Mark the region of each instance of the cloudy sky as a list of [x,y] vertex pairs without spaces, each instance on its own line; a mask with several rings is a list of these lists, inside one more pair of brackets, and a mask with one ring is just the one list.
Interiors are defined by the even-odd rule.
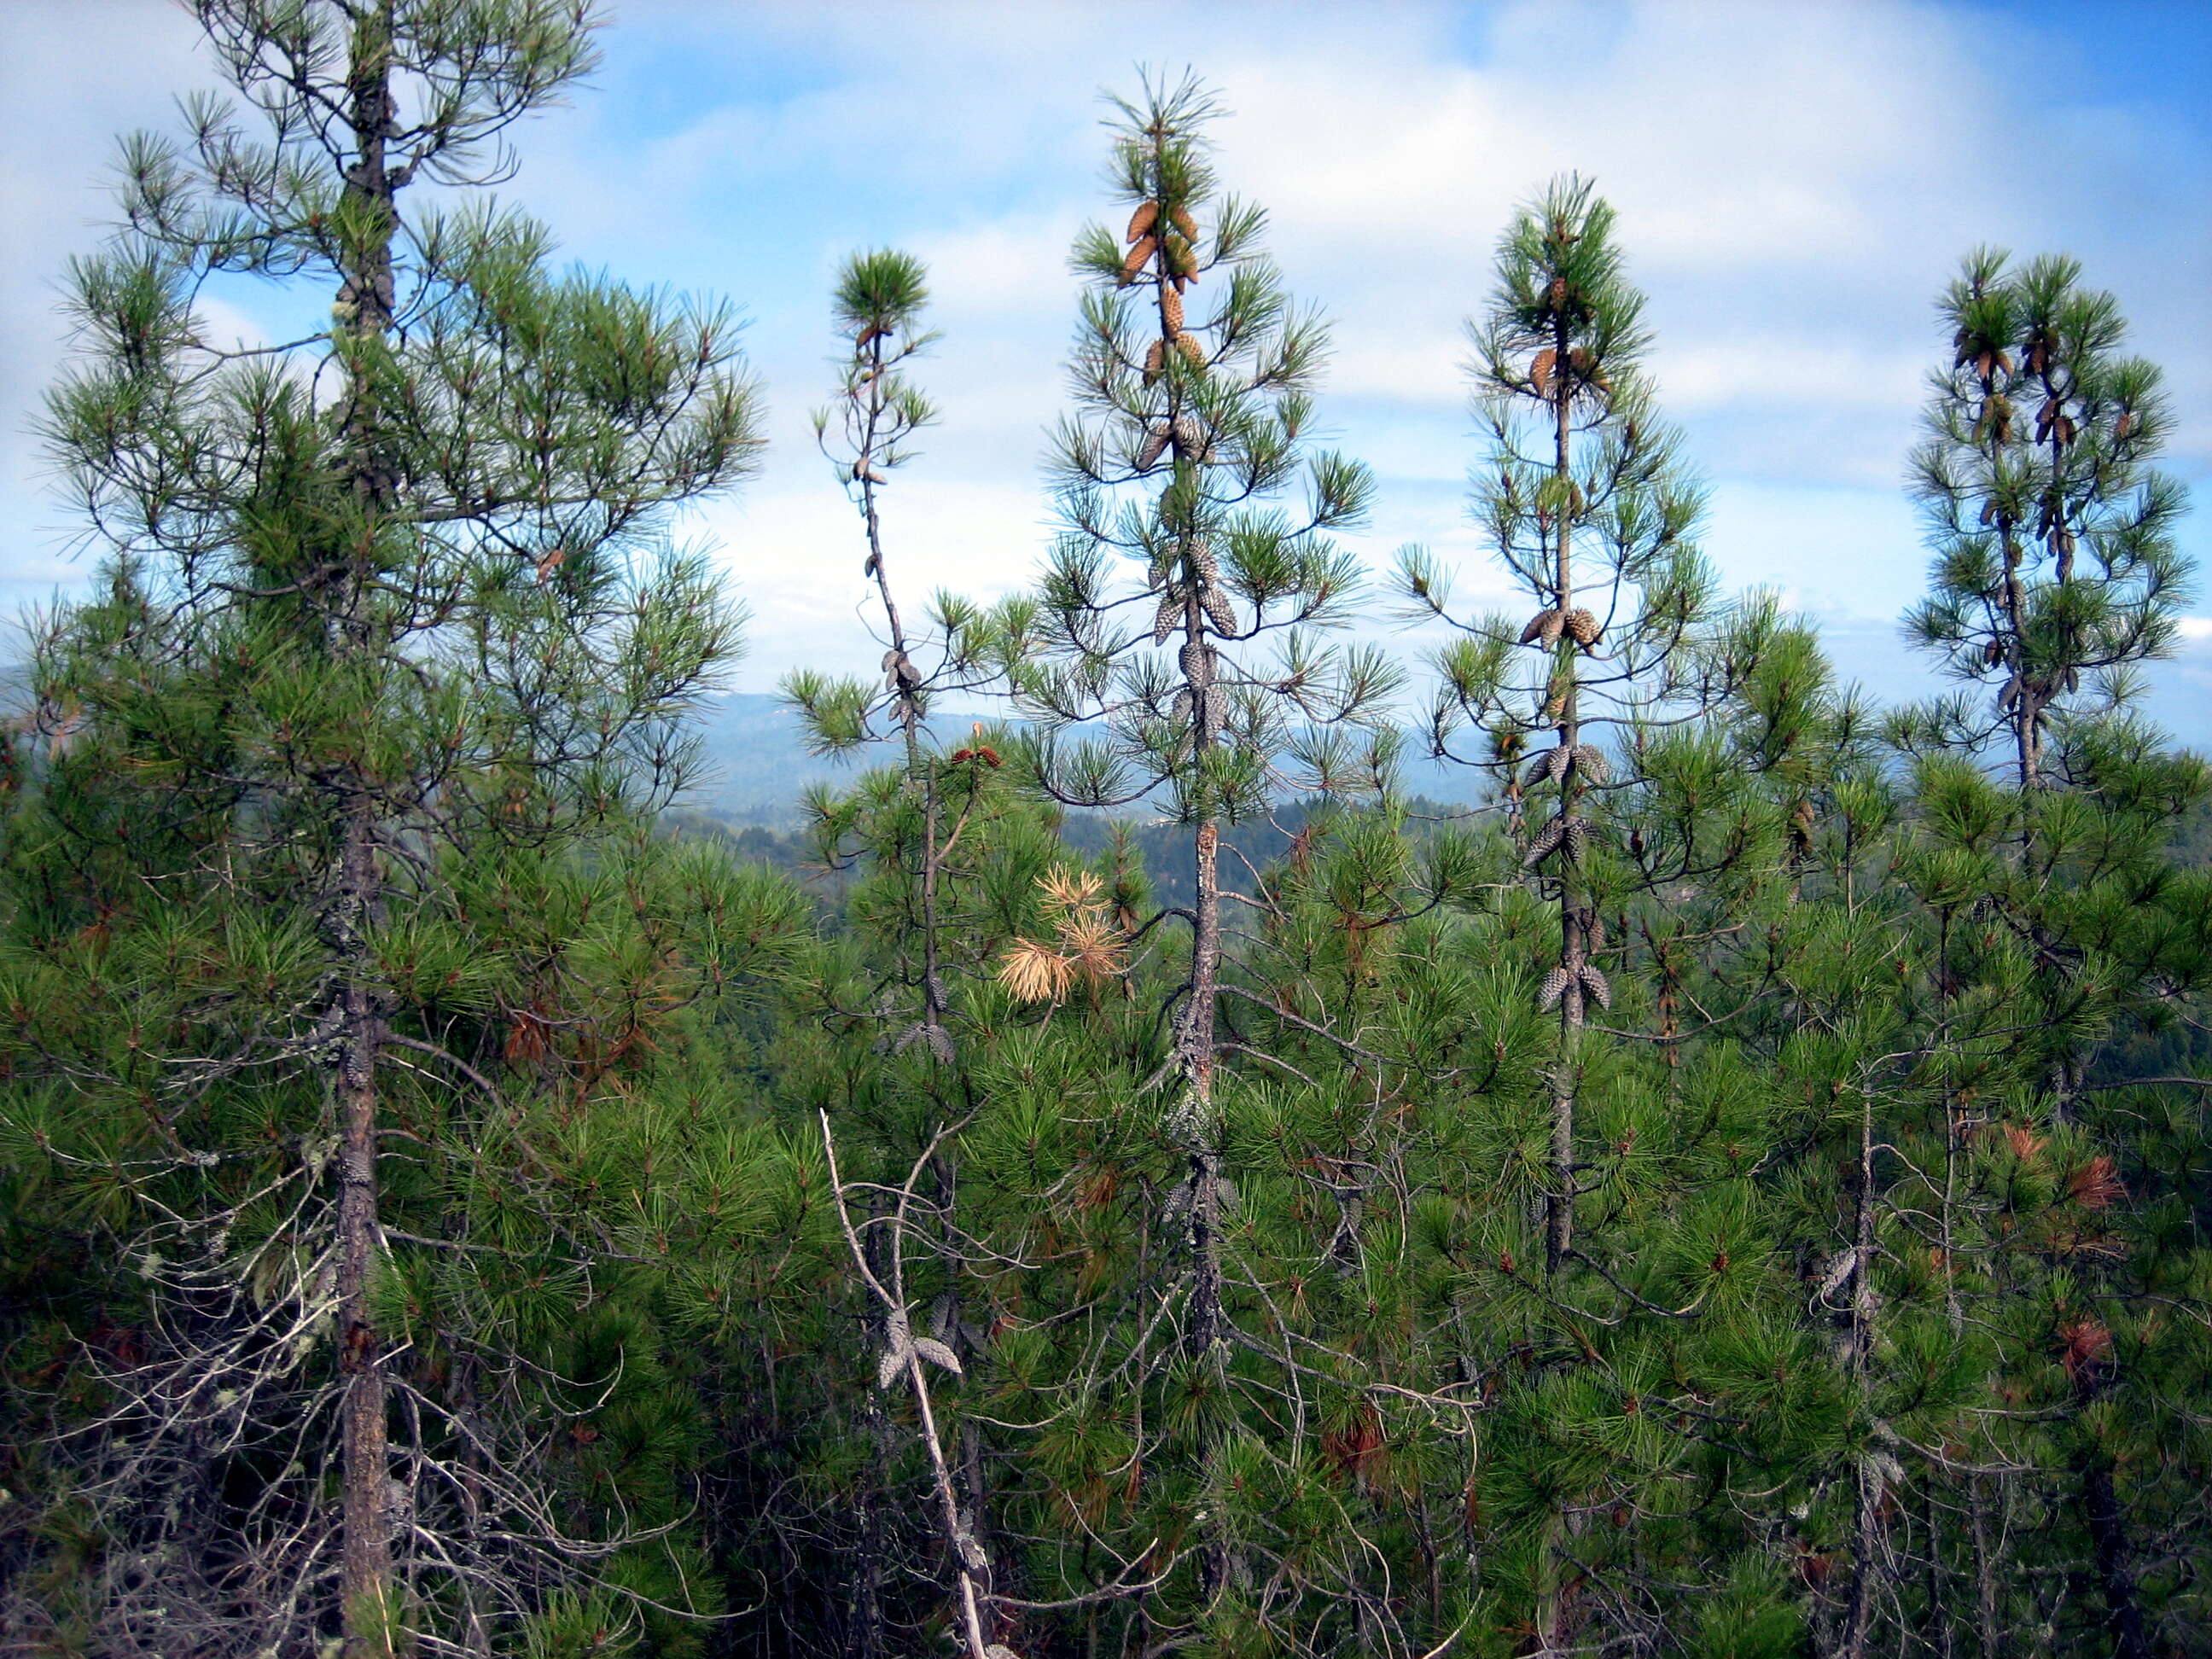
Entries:
[[[762,475],[683,527],[716,551],[757,617],[742,686],[767,690],[792,665],[868,665],[853,515],[812,445],[808,416],[832,381],[825,286],[840,258],[860,246],[904,246],[930,264],[943,344],[922,371],[945,416],[896,495],[895,549],[914,579],[988,596],[1023,582],[1050,534],[1038,463],[1074,311],[1065,251],[1083,221],[1104,215],[1101,88],[1131,88],[1138,63],[1195,68],[1235,112],[1218,131],[1225,180],[1273,211],[1273,246],[1293,289],[1335,319],[1336,357],[1322,406],[1335,440],[1376,469],[1379,507],[1356,544],[1378,568],[1401,543],[1426,543],[1460,564],[1467,598],[1498,592],[1463,511],[1463,475],[1477,453],[1459,368],[1461,320],[1481,302],[1493,243],[1513,204],[1556,173],[1579,168],[1616,203],[1633,276],[1649,289],[1660,393],[1712,489],[1705,544],[1730,584],[1771,586],[1822,623],[1844,669],[1887,695],[1931,684],[1894,624],[1921,585],[1925,556],[1900,482],[1927,370],[1942,347],[1930,302],[1962,252],[1978,243],[2076,252],[2133,320],[2135,347],[2166,367],[2181,418],[2168,463],[2197,497],[2185,545],[2212,547],[2212,3],[1893,3],[1888,0],[1532,0],[1528,3],[985,3],[634,0],[618,4],[593,84],[519,134],[525,167],[503,194],[550,222],[568,256],[637,282],[729,295],[743,310],[773,445]],[[0,274],[0,609],[13,613],[83,578],[27,430],[41,386],[68,350],[54,306],[58,271],[103,234],[105,164],[118,131],[173,123],[172,97],[214,81],[186,14],[161,0],[0,0],[0,219],[12,233]],[[2212,598],[2196,600],[2183,656],[2157,671],[2156,713],[2190,742],[2212,744]],[[243,329],[278,303],[234,295]]]

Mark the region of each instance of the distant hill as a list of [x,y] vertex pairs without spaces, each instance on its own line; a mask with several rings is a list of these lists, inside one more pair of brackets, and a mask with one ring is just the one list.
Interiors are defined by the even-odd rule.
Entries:
[[[731,694],[706,706],[702,717],[702,769],[680,804],[736,825],[786,826],[795,821],[801,792],[811,783],[848,781],[866,766],[887,763],[896,752],[886,747],[851,761],[809,755],[796,716],[775,695]],[[1456,804],[1472,801],[1480,792],[1482,779],[1465,769],[1413,757],[1402,768],[1405,791],[1435,801]],[[937,723],[941,733],[957,736],[978,713],[965,710],[942,714]]]

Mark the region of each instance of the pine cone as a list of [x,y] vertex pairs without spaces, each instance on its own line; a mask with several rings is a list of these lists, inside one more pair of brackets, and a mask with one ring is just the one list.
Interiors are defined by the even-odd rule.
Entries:
[[1187,641],[1178,652],[1178,667],[1189,684],[1203,688],[1213,684],[1213,666],[1211,653],[1201,641]]
[[1171,430],[1173,441],[1181,453],[1203,464],[1211,464],[1215,458],[1215,449],[1204,425],[1194,416],[1187,413],[1176,417]]
[[1198,232],[1194,220],[1187,206],[1178,204],[1173,210],[1170,216],[1171,223],[1189,240],[1194,243],[1198,239]]
[[1593,783],[1602,784],[1608,782],[1611,775],[1609,763],[1601,750],[1591,744],[1578,744],[1572,750],[1572,761],[1577,773]]
[[1217,583],[1221,580],[1218,562],[1208,544],[1202,540],[1193,543],[1188,549],[1188,556],[1194,568],[1202,580],[1209,585]]
[[1548,398],[1550,392],[1550,380],[1558,356],[1553,348],[1545,348],[1536,353],[1530,365],[1528,377],[1536,396],[1541,398]]
[[1557,608],[1547,608],[1531,618],[1520,636],[1519,643],[1525,645],[1540,642],[1548,647],[1559,639],[1565,620]]
[[885,653],[882,665],[886,672],[886,684],[889,689],[909,694],[921,685],[921,677],[904,653],[895,648]]
[[1123,283],[1133,281],[1158,252],[1160,245],[1158,236],[1145,234],[1130,249],[1124,260],[1121,273]]
[[1566,756],[1564,750],[1556,747],[1540,752],[1531,759],[1523,775],[1524,785],[1530,787],[1545,781],[1557,781],[1564,773]]
[[1160,209],[1158,200],[1147,200],[1139,204],[1133,214],[1125,234],[1125,241],[1134,244],[1152,232],[1158,219]]
[[1532,840],[1522,860],[1525,866],[1534,866],[1559,848],[1564,837],[1566,820],[1555,817],[1542,828]]
[[1200,594],[1201,607],[1218,632],[1224,635],[1235,635],[1238,631],[1237,619],[1226,595],[1217,588],[1207,586]]
[[1610,985],[1603,973],[1593,965],[1584,963],[1579,969],[1579,977],[1582,983],[1601,1009],[1609,1010],[1611,999]]
[[1176,628],[1182,609],[1182,599],[1174,588],[1163,596],[1157,609],[1152,634],[1153,641],[1156,645],[1164,644]]
[[1172,235],[1166,240],[1165,246],[1168,258],[1166,268],[1170,275],[1182,280],[1195,281],[1197,277],[1197,262],[1194,251],[1190,242],[1182,237]]
[[1578,645],[1587,647],[1594,644],[1600,636],[1601,628],[1593,613],[1587,610],[1578,607],[1566,613],[1563,620],[1564,629]]
[[1579,862],[1587,852],[1589,838],[1589,826],[1585,821],[1578,817],[1565,820],[1562,841],[1571,860]]
[[1539,995],[1539,1012],[1548,1012],[1557,1006],[1568,986],[1574,981],[1574,976],[1565,967],[1554,967],[1547,975],[1541,984]]
[[1136,460],[1136,468],[1139,472],[1148,471],[1158,463],[1170,442],[1170,433],[1166,422],[1156,422],[1148,431],[1145,442],[1139,448]]
[[1206,366],[1207,357],[1204,346],[1195,335],[1187,332],[1180,332],[1175,337],[1174,343],[1192,367],[1203,369]]
[[1164,360],[1164,344],[1161,340],[1154,339],[1148,347],[1144,362],[1143,374],[1147,384],[1157,380],[1163,370]]
[[1180,334],[1184,330],[1184,307],[1180,291],[1172,285],[1167,285],[1161,291],[1161,313],[1164,324],[1170,335]]

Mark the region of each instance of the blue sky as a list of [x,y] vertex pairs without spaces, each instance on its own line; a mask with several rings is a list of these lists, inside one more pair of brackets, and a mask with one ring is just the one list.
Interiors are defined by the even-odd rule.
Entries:
[[[1841,667],[1888,696],[1931,684],[1894,625],[1920,586],[1925,556],[1900,483],[1928,369],[1942,347],[1930,302],[1961,252],[1977,242],[2077,252],[2133,319],[2136,348],[2166,366],[2180,420],[2168,463],[2200,502],[2184,538],[2202,561],[2212,546],[2212,4],[1891,4],[1883,0],[1328,6],[1270,3],[790,4],[636,0],[619,7],[596,82],[517,135],[525,166],[505,195],[550,222],[569,256],[637,282],[727,295],[746,314],[773,446],[762,476],[684,526],[715,550],[757,618],[740,686],[764,690],[793,665],[869,665],[852,515],[812,447],[807,416],[830,384],[825,285],[854,246],[906,246],[930,263],[945,342],[923,372],[946,415],[893,504],[893,543],[910,580],[990,595],[1023,582],[1050,534],[1037,460],[1057,408],[1076,289],[1064,253],[1079,224],[1103,213],[1099,88],[1130,86],[1137,61],[1195,67],[1237,113],[1218,130],[1225,179],[1273,210],[1273,245],[1292,288],[1336,319],[1336,361],[1322,407],[1334,439],[1377,470],[1378,509],[1355,545],[1379,568],[1401,542],[1425,542],[1461,565],[1462,596],[1501,592],[1462,511],[1462,476],[1477,451],[1458,371],[1460,320],[1481,302],[1492,244],[1513,204],[1558,171],[1581,169],[1616,202],[1633,274],[1649,289],[1661,394],[1712,490],[1705,544],[1730,584],[1771,586],[1822,623]],[[62,263],[99,237],[101,170],[114,132],[169,122],[171,94],[212,82],[186,15],[158,0],[1,0],[0,210],[16,229],[0,288],[0,608],[15,610],[82,580],[24,428],[64,347],[53,306]],[[2195,602],[2181,657],[2156,671],[2155,712],[2189,742],[2212,744],[2212,598]],[[268,297],[233,293],[227,322],[248,333],[278,308]]]

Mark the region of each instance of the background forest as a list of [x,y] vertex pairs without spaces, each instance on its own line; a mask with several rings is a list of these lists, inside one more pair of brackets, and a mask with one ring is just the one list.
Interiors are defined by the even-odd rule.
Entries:
[[[594,18],[555,0],[198,0],[228,94],[187,100],[180,133],[125,140],[119,229],[69,277],[78,348],[43,417],[57,477],[102,551],[98,592],[42,617],[0,771],[0,1649],[38,1656],[2174,1656],[2212,1652],[2212,1254],[2207,1231],[2208,772],[2138,708],[2188,595],[2160,378],[2093,276],[2063,254],[1968,249],[1941,289],[1911,489],[1932,556],[1907,632],[1956,690],[1894,706],[1839,681],[1814,631],[1769,594],[1725,591],[1698,550],[1704,494],[1653,380],[1634,251],[1590,180],[1534,179],[1469,311],[1470,510],[1521,607],[1490,614],[1455,599],[1468,573],[1417,547],[1378,578],[1344,544],[1376,493],[1361,461],[1321,447],[1328,330],[1267,257],[1267,214],[1216,173],[1213,94],[1178,71],[1139,73],[1115,102],[1047,479],[1058,527],[1030,589],[980,604],[902,557],[900,483],[927,464],[930,272],[899,250],[856,251],[825,299],[836,359],[815,430],[855,514],[818,576],[869,606],[882,658],[793,673],[782,704],[841,778],[806,792],[800,831],[737,830],[698,811],[702,707],[743,646],[743,619],[707,562],[668,540],[685,503],[743,485],[761,421],[728,308],[556,265],[544,230],[496,199],[512,131],[591,70]],[[220,349],[198,307],[208,283],[246,275],[314,298],[309,331],[269,348]]]

